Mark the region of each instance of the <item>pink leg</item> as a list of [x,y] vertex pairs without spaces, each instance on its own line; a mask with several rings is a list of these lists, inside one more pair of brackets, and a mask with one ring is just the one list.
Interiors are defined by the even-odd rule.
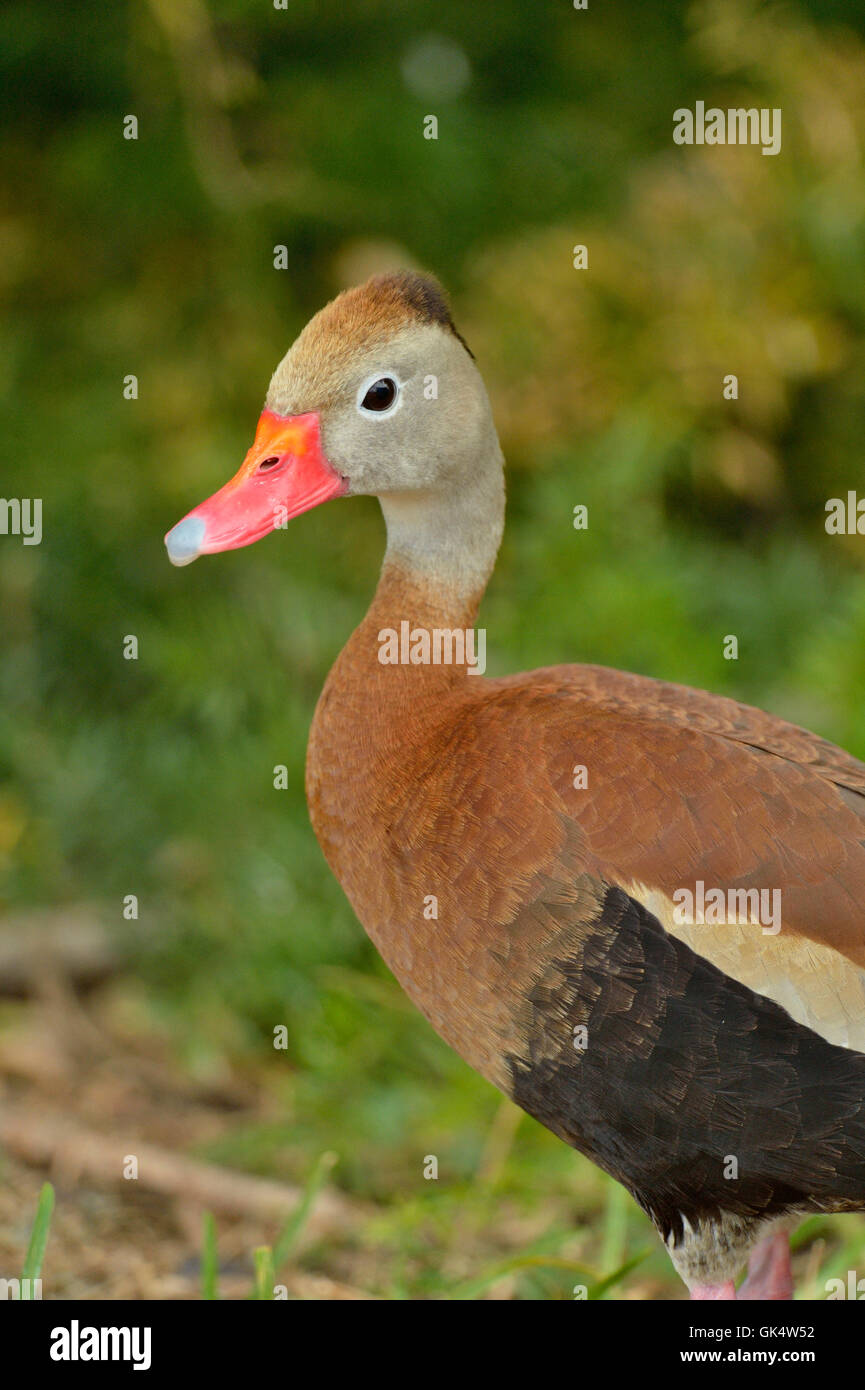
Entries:
[[724,1300],[736,1300],[735,1286],[732,1280],[720,1285],[695,1285],[690,1291],[690,1297],[691,1301]]
[[737,1299],[748,1301],[791,1301],[793,1294],[793,1284],[789,1238],[787,1232],[780,1232],[765,1239],[756,1246],[750,1255],[748,1276],[738,1292]]

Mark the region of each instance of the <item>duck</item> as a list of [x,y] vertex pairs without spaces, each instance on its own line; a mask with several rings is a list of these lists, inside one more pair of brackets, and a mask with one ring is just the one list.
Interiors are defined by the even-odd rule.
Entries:
[[559,665],[502,677],[483,674],[471,636],[504,532],[505,466],[484,381],[436,278],[399,270],[343,291],[309,321],[272,375],[253,443],[237,475],[166,533],[167,554],[174,565],[248,545],[326,501],[370,494],[379,500],[388,536],[380,577],[369,610],[334,662],[315,709],[307,749],[306,794],[314,833],[356,916],[408,996],[450,1047],[503,1094],[624,1186],[652,1220],[692,1300],[784,1301],[793,1297],[790,1232],[805,1214],[863,1211],[865,1200],[865,764],[817,735],[734,699],[595,665]]

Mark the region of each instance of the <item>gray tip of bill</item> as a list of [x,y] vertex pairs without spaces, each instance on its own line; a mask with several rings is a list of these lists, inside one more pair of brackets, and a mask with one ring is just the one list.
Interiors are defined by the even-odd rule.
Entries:
[[196,559],[201,552],[206,529],[205,522],[198,517],[187,517],[170,530],[165,537],[165,543],[170,561],[175,566],[187,565]]

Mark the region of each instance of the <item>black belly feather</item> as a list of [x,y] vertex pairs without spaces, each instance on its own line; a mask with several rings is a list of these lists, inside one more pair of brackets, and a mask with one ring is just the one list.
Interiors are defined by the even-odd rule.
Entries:
[[[728,1213],[757,1228],[767,1219],[806,1210],[839,1211],[865,1207],[865,1055],[833,1045],[793,1019],[783,1008],[732,979],[677,939],[641,904],[618,887],[601,887],[602,908],[594,919],[580,924],[574,957],[549,959],[530,992],[519,1032],[525,1046],[508,1054],[514,1102],[621,1182],[651,1216],[665,1240],[675,1246],[698,1223],[722,1223]],[[586,1028],[585,1050],[576,1050],[574,1029]]]

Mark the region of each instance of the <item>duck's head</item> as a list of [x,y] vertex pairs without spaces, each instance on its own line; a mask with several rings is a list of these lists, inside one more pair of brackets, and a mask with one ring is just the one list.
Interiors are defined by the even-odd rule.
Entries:
[[442,288],[430,277],[403,272],[377,277],[340,295],[310,321],[274,372],[252,446],[235,477],[170,530],[164,539],[172,563],[183,566],[199,556],[248,545],[330,498],[355,494],[379,496],[388,523],[389,551],[441,549],[442,537],[433,545],[430,533],[457,509],[497,514],[498,534],[501,529],[502,465],[485,388],[470,351],[455,329]]

